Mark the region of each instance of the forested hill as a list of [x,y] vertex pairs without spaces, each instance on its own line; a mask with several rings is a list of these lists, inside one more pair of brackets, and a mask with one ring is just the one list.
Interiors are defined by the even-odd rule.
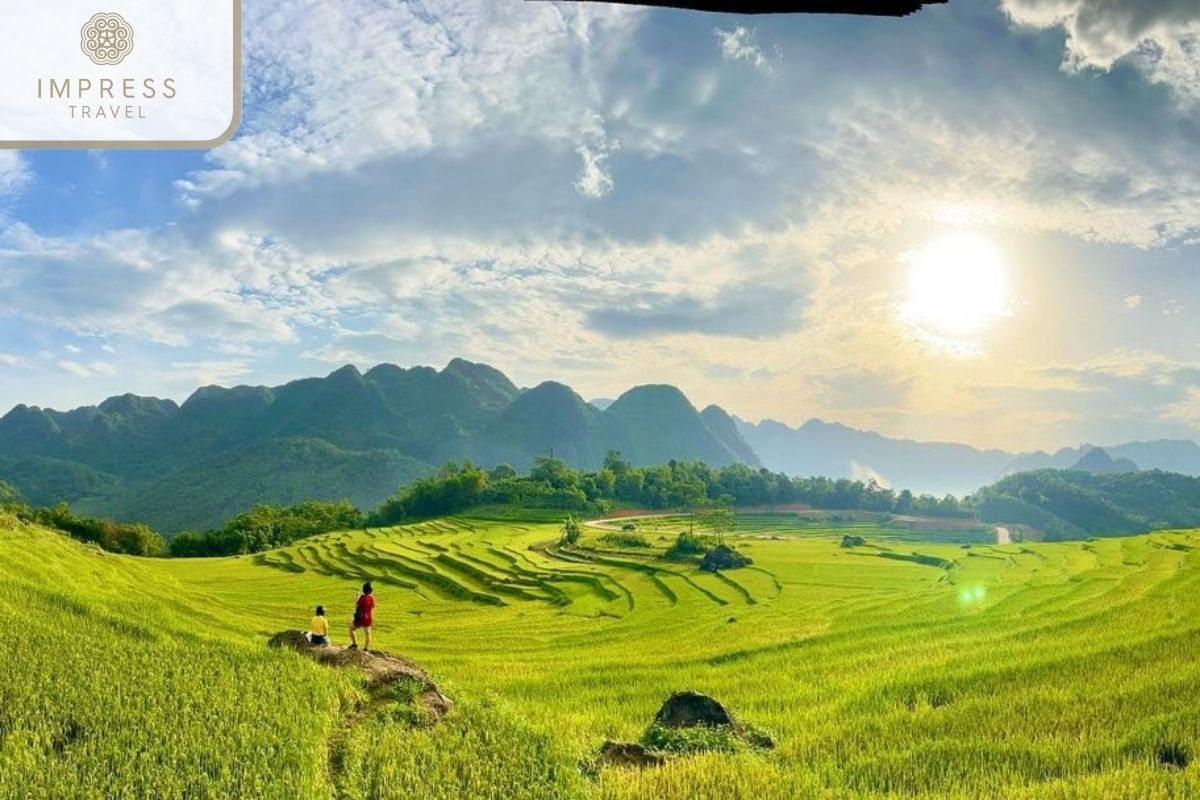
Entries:
[[550,453],[579,469],[599,469],[608,450],[619,450],[636,466],[695,460],[714,466],[760,463],[725,412],[713,405],[700,413],[676,387],[661,385],[633,387],[602,411],[565,386],[551,381],[524,391],[491,366],[455,359],[442,369],[380,365],[364,373],[348,365],[323,378],[302,379],[277,387],[203,387],[182,403],[128,394],[66,412],[19,405],[0,419],[0,480],[11,483],[34,505],[51,505],[63,500],[84,513],[148,523],[161,532],[210,528],[257,504],[287,505],[307,500],[349,500],[359,508],[374,508],[403,486],[449,462],[470,459],[486,468],[506,464],[528,471],[536,457]]
[[[64,500],[82,514],[148,524],[162,533],[211,528],[259,504],[287,506],[306,501],[349,501],[360,509],[372,509],[415,480],[466,458],[488,470],[506,464],[526,473],[540,456],[553,455],[575,469],[598,470],[609,451],[618,451],[635,467],[699,461],[713,467],[743,464],[793,476],[868,479],[921,494],[966,496],[1012,472],[1047,467],[1070,467],[1081,459],[1078,450],[1018,456],[996,450],[982,451],[963,445],[904,441],[813,419],[796,429],[767,420],[752,426],[713,404],[699,411],[677,387],[663,384],[633,387],[611,402],[589,403],[567,385],[551,381],[523,390],[493,367],[456,358],[442,369],[380,365],[364,373],[349,365],[321,378],[308,378],[277,386],[203,387],[182,403],[127,394],[65,412],[19,404],[0,418],[0,480],[13,484],[32,505],[52,506]],[[1104,472],[1137,467],[1200,475],[1200,446],[1191,441],[1156,441],[1090,451],[1081,467]],[[1124,528],[1140,529],[1149,510],[1119,517]],[[1082,530],[1068,513],[1063,523],[1074,536]]]
[[1038,470],[1009,476],[975,494],[975,509],[981,521],[997,524],[1021,524],[1037,529],[1049,541],[1135,534],[1162,529],[1200,527],[1200,479],[1158,470],[1099,474],[1078,470]]

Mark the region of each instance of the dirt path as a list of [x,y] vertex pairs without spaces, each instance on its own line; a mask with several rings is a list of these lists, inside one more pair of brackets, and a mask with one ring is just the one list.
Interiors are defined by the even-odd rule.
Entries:
[[584,521],[584,525],[595,528],[610,530],[616,529],[612,526],[616,523],[623,524],[645,519],[671,517],[679,517],[687,512],[676,512],[674,513],[661,513],[615,517],[604,519]]
[[995,529],[997,536],[997,543],[1003,545],[1012,543],[1010,532],[1006,527],[997,526]]

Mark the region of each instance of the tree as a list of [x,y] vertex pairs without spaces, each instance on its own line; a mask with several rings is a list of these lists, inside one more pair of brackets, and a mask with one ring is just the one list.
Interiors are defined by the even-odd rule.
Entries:
[[596,486],[601,496],[606,498],[610,498],[614,496],[616,484],[616,474],[611,469],[605,468],[596,473],[595,480]]
[[20,491],[6,482],[0,481],[0,507],[7,507],[22,504],[23,500]]
[[882,487],[873,476],[868,481],[860,502],[862,507],[866,510],[882,512],[892,511],[895,506],[895,495],[891,489]]
[[610,471],[616,476],[619,477],[629,470],[631,466],[628,462],[624,461],[622,457],[621,451],[613,449],[607,451],[603,463],[603,469]]
[[535,459],[533,467],[530,471],[529,476],[533,480],[543,482],[556,489],[560,489],[578,486],[578,476],[563,460],[550,456],[540,456]]
[[198,557],[208,555],[206,551],[207,541],[193,531],[184,531],[177,534],[171,539],[168,550],[169,555],[173,557]]
[[128,524],[116,526],[112,551],[133,555],[154,556],[161,554],[164,548],[164,542],[162,537],[145,525],[139,524]]
[[706,512],[700,518],[700,524],[715,535],[719,544],[724,543],[724,536],[734,530],[736,521],[732,510],[726,507],[717,507]]
[[568,514],[561,529],[562,533],[560,543],[570,546],[577,543],[582,533],[581,527],[578,521],[572,516]]
[[640,502],[642,493],[645,487],[645,474],[639,469],[630,469],[617,474],[616,496],[620,499],[635,502]]
[[505,463],[497,466],[490,471],[489,476],[489,481],[494,483],[513,478],[517,476],[518,472],[512,465]]

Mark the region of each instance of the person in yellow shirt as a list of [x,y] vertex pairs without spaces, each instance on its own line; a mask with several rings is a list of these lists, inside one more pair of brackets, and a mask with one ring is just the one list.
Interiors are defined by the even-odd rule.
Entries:
[[324,615],[325,613],[323,606],[318,605],[316,608],[316,614],[313,618],[311,623],[310,640],[313,645],[329,645],[328,632],[328,623]]

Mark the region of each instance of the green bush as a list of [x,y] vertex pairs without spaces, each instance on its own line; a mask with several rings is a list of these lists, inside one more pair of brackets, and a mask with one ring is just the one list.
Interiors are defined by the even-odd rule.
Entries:
[[568,516],[564,522],[562,528],[562,534],[560,539],[560,543],[566,545],[575,545],[580,539],[582,532],[581,526],[572,516]]
[[746,751],[752,747],[769,748],[774,747],[774,738],[767,732],[750,724],[740,723],[742,730],[740,734],[728,725],[714,726],[699,725],[675,728],[652,724],[642,736],[640,743],[649,749],[667,753],[690,754],[705,752],[737,753]]
[[622,531],[605,534],[599,537],[599,541],[615,547],[632,548],[652,548],[652,543],[642,535],[637,533],[630,533]]
[[688,560],[701,556],[716,544],[715,537],[685,531],[680,533],[675,542],[666,552],[664,557],[671,560]]

